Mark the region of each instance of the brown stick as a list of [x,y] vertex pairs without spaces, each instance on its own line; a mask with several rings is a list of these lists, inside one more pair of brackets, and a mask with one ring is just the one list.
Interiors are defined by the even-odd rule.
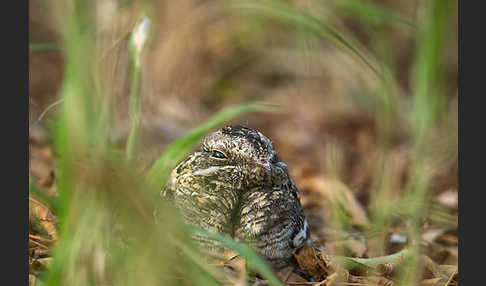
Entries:
[[29,233],[29,238],[36,239],[42,241],[51,243],[55,241],[55,240],[48,239],[43,237],[34,235]]
[[37,245],[46,249],[48,249],[48,247],[34,240],[30,239],[29,238],[29,242],[33,243],[33,244]]
[[448,280],[444,286],[448,286],[452,280],[452,279],[457,272],[457,267],[456,270],[452,273],[451,274]]

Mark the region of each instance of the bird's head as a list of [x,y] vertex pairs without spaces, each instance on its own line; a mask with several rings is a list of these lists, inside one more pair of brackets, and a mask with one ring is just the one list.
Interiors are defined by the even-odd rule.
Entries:
[[280,160],[269,139],[258,131],[247,127],[237,125],[235,126],[228,126],[210,134],[202,140],[201,148],[192,155],[191,162],[191,170],[194,177],[199,177],[204,180],[213,180],[226,183],[241,188],[245,189],[257,186],[273,185],[281,183],[285,183],[288,178],[287,166]]

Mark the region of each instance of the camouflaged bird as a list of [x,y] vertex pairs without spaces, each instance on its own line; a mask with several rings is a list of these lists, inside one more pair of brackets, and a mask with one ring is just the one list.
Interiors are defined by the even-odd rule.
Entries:
[[[250,245],[275,268],[281,268],[292,264],[293,253],[303,245],[310,242],[309,230],[299,199],[299,193],[288,173],[286,164],[282,162],[273,148],[271,141],[258,131],[242,126],[228,126],[211,134],[202,140],[202,147],[190,155],[175,168],[161,193],[163,197],[171,199],[187,223],[210,231],[229,235]],[[195,240],[208,249],[219,251],[224,250],[217,242],[201,235],[194,235]]]

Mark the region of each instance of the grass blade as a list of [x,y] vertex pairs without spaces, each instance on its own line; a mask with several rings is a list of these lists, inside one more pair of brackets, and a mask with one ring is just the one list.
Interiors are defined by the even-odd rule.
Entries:
[[[411,202],[418,202],[407,207],[410,217],[408,227],[409,237],[412,242],[411,247],[412,252],[411,259],[411,265],[418,265],[420,249],[419,243],[421,236],[420,217],[426,209],[427,203],[427,193],[429,189],[432,177],[431,166],[431,155],[433,150],[428,142],[433,129],[437,124],[443,111],[443,105],[446,99],[440,91],[441,74],[440,69],[441,52],[446,38],[447,29],[454,2],[449,0],[436,0],[422,3],[424,11],[421,28],[418,32],[417,53],[416,59],[414,84],[415,92],[413,100],[412,135],[413,140],[412,153],[412,162],[410,168],[410,179],[405,189],[404,199]],[[404,277],[402,285],[416,284],[421,268],[414,266],[400,274]]]
[[359,17],[363,19],[365,22],[377,24],[387,23],[394,24],[399,24],[404,27],[411,28],[416,28],[416,25],[413,19],[405,15],[382,7],[370,1],[354,0],[348,0],[344,1],[340,0],[341,1],[336,1],[336,5],[338,5],[338,7],[350,12]]
[[358,269],[375,268],[379,265],[392,262],[400,258],[404,260],[408,258],[411,254],[409,249],[405,249],[393,254],[384,256],[369,258],[357,258],[341,256],[330,256],[333,261],[338,263],[348,270],[352,271]]
[[259,255],[252,249],[247,245],[236,241],[229,237],[214,233],[198,228],[194,227],[193,231],[200,234],[216,240],[222,243],[226,247],[231,249],[235,251],[245,258],[248,264],[252,269],[256,270],[261,273],[264,278],[267,279],[269,284],[273,286],[281,286],[282,284],[269,267]]
[[59,50],[60,48],[58,44],[56,43],[32,43],[34,44],[29,44],[29,52],[37,52],[46,51]]

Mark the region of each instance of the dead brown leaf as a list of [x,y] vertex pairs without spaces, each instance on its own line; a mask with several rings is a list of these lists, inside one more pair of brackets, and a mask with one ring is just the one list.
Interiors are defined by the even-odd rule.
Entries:
[[317,280],[320,281],[324,279],[333,272],[330,265],[331,263],[330,259],[321,252],[316,251],[313,247],[305,245],[297,251],[294,255],[300,267],[311,275]]
[[335,281],[347,281],[349,276],[349,272],[345,269],[341,267],[337,264],[331,261],[330,257],[321,251],[312,246],[305,245],[298,250],[294,255],[298,263],[299,267],[303,270],[307,272],[317,281],[322,281],[317,285],[331,285]]

